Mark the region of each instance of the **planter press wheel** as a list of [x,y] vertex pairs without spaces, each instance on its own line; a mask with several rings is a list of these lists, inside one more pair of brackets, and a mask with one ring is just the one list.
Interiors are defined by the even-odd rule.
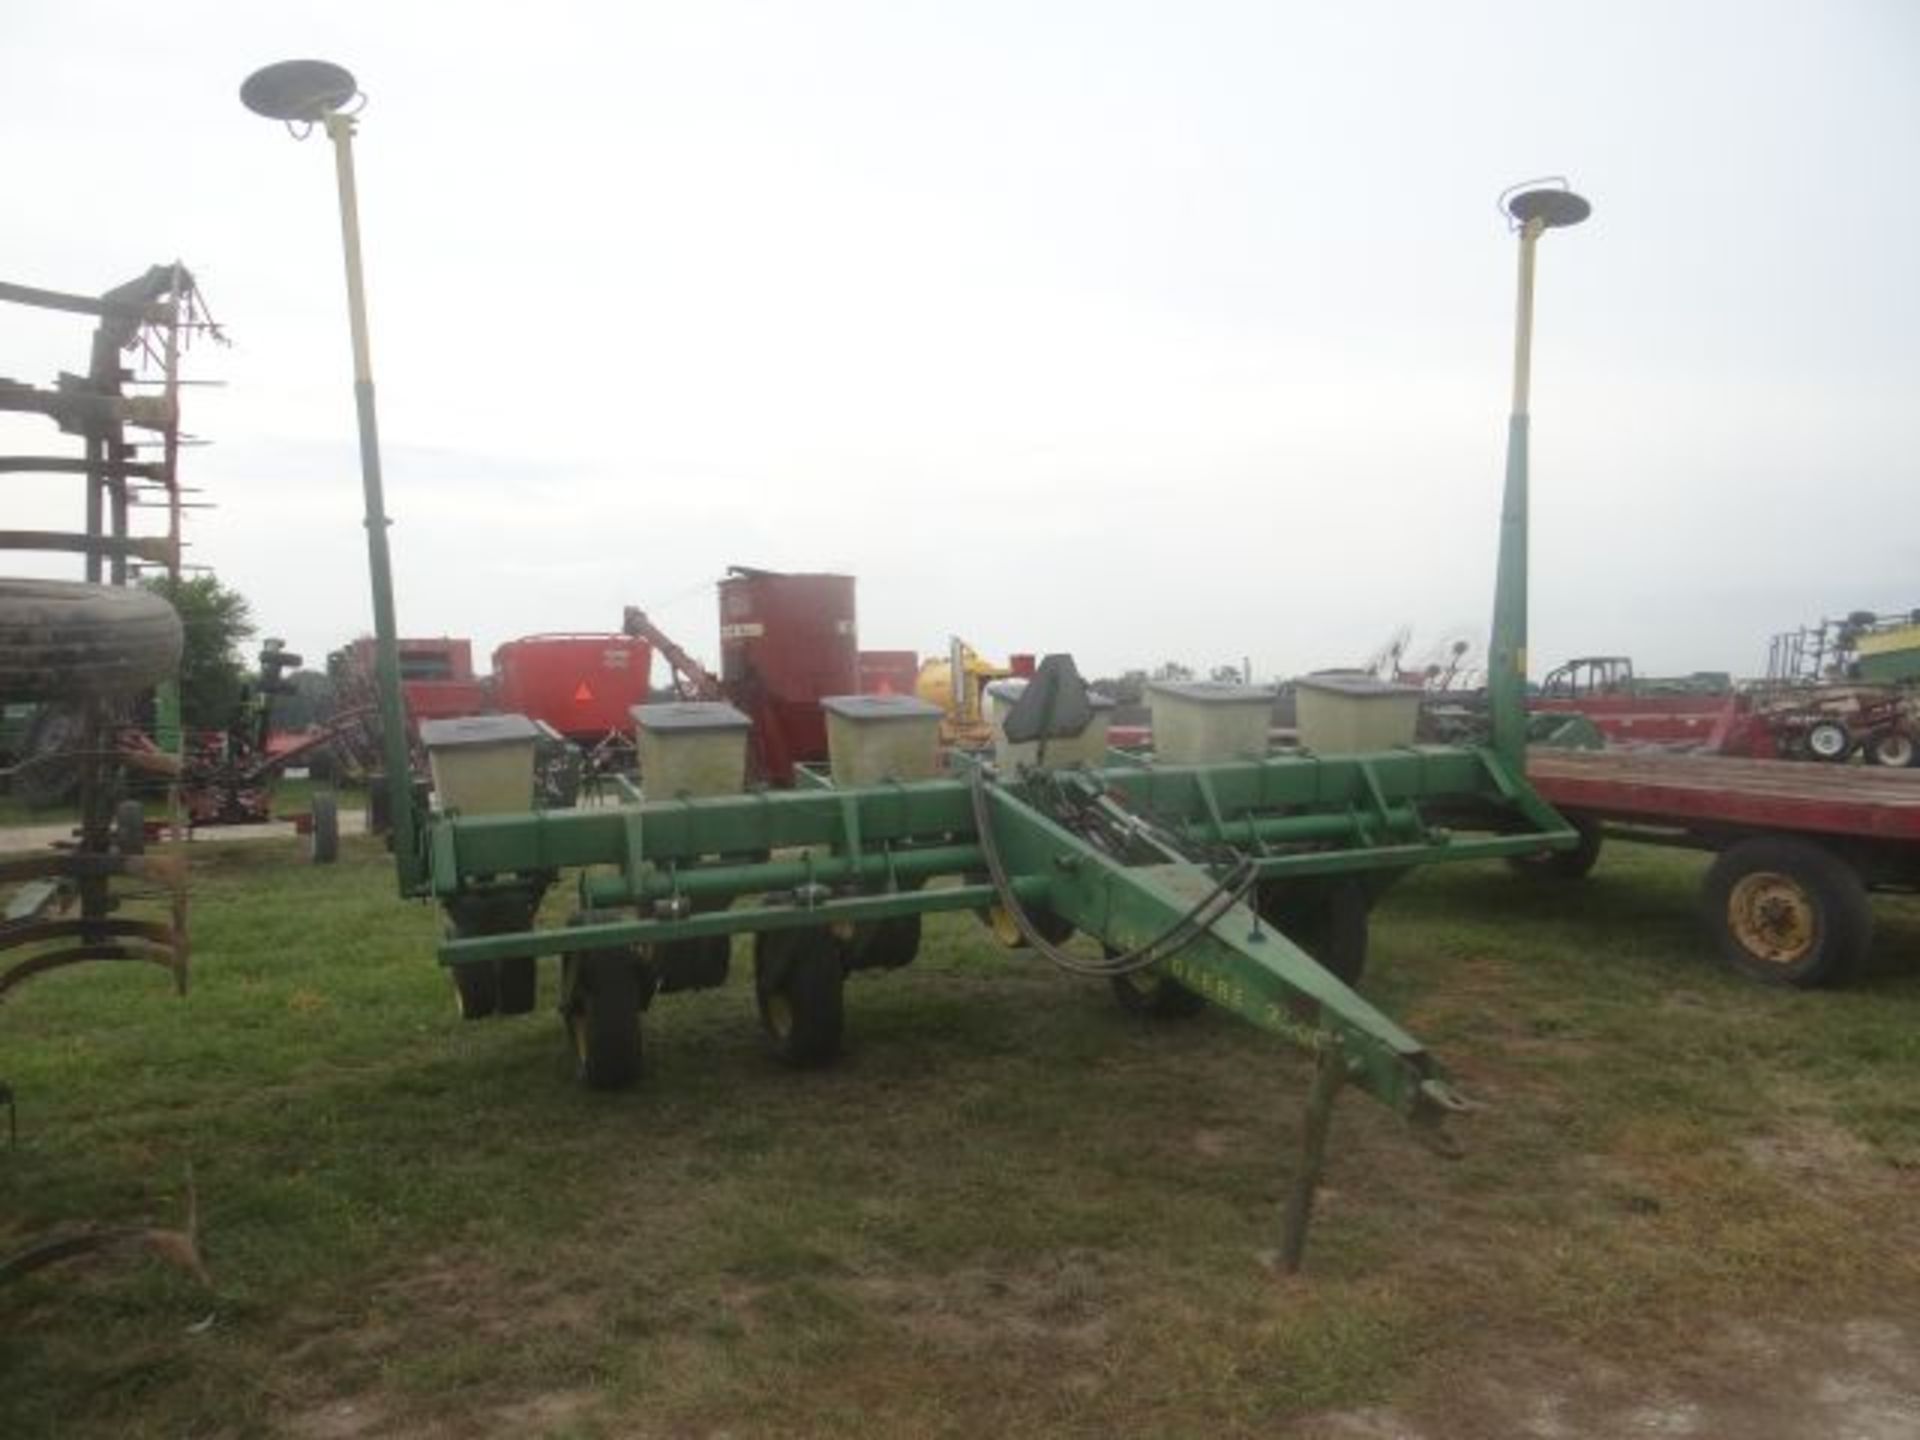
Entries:
[[1874,765],[1890,768],[1910,768],[1920,761],[1920,746],[1916,746],[1913,736],[1903,731],[1892,730],[1875,737],[1866,747],[1867,759]]
[[1836,721],[1823,721],[1812,726],[1807,732],[1806,743],[1809,753],[1817,760],[1833,763],[1843,762],[1852,749],[1852,738],[1844,725]]
[[762,1028],[770,1052],[780,1061],[796,1068],[815,1068],[831,1063],[840,1053],[843,1041],[845,960],[839,943],[824,927],[758,932],[754,938],[755,997]]
[[1812,988],[1841,981],[1864,961],[1870,945],[1872,918],[1865,888],[1858,874],[1841,858],[1811,842],[1781,835],[1743,840],[1720,855],[1709,870],[1703,890],[1707,914],[1723,957],[1738,971],[1764,983]]

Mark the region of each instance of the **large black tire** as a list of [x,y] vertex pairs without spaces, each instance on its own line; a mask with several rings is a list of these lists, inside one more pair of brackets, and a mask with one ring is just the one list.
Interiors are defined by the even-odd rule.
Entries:
[[843,1041],[845,960],[839,943],[825,928],[762,932],[755,935],[754,956],[756,1001],[768,1049],[779,1061],[798,1069],[827,1065],[839,1055]]
[[1348,986],[1356,986],[1364,974],[1368,954],[1371,895],[1365,882],[1357,876],[1322,881],[1270,882],[1261,886],[1256,898],[1262,918],[1309,954],[1318,963]]
[[1839,983],[1863,964],[1871,943],[1872,915],[1865,887],[1858,873],[1840,857],[1814,843],[1786,836],[1759,836],[1738,843],[1716,857],[1702,888],[1706,916],[1723,957],[1734,969],[1764,983],[1807,988]]
[[164,599],[144,589],[52,580],[0,578],[0,700],[14,701],[123,696],[143,690],[177,673],[184,640],[180,617]]
[[144,806],[137,800],[130,799],[118,803],[114,813],[114,833],[116,847],[122,855],[132,856],[141,854],[145,851],[146,835]]
[[574,1049],[577,1080],[594,1090],[618,1090],[632,1085],[639,1077],[642,1057],[641,1004],[643,993],[635,955],[626,949],[574,953],[563,956],[563,1017]]
[[1527,855],[1509,857],[1508,864],[1515,872],[1532,877],[1569,881],[1584,879],[1596,865],[1603,847],[1603,835],[1599,822],[1583,815],[1570,815],[1565,817],[1577,836],[1577,843],[1572,849],[1559,851],[1543,851]]
[[339,851],[339,823],[337,794],[330,791],[318,791],[311,796],[310,858],[314,864],[331,864],[337,860]]

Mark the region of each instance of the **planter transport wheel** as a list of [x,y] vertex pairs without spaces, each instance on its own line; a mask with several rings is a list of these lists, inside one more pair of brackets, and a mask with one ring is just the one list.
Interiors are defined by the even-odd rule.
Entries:
[[1357,985],[1364,973],[1368,953],[1370,896],[1364,882],[1354,877],[1330,882],[1263,885],[1257,895],[1260,917],[1283,934],[1347,986]]
[[636,958],[629,950],[605,950],[567,954],[563,959],[563,1015],[574,1050],[577,1079],[593,1090],[617,1090],[633,1085],[640,1073],[642,1049],[640,1017],[642,989]]
[[310,857],[314,864],[331,864],[338,859],[339,838],[338,799],[335,793],[321,790],[313,795],[311,804]]
[[843,992],[845,967],[839,944],[825,928],[762,932],[755,935],[754,958],[756,1002],[768,1046],[775,1057],[796,1069],[828,1065],[841,1051],[844,1026]]
[[1858,967],[1869,950],[1872,915],[1861,877],[1841,858],[1813,843],[1782,835],[1743,840],[1718,856],[1708,873],[1703,892],[1709,921],[1724,958],[1744,974],[1767,983],[1807,988],[1836,982]]

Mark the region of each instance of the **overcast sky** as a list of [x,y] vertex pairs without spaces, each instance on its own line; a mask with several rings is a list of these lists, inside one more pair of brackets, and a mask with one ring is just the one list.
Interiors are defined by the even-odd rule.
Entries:
[[[641,604],[700,656],[717,649],[712,582],[730,563],[857,574],[862,645],[935,651],[956,631],[986,651],[1071,649],[1087,670],[1250,659],[1262,676],[1357,661],[1409,624],[1417,653],[1488,623],[1508,391],[1514,250],[1493,201],[1514,180],[1563,172],[1595,203],[1591,223],[1543,242],[1535,371],[1533,669],[1573,653],[1630,652],[1644,671],[1762,670],[1769,634],[1827,613],[1920,606],[1920,14],[1917,3],[1295,4],[951,3],[129,4],[8,0],[0,67],[0,135],[9,168],[0,279],[95,293],[176,256],[191,266],[234,344],[191,352],[188,426],[215,440],[183,472],[220,507],[190,518],[193,550],[310,660],[371,626],[331,155],[240,108],[237,86],[260,63],[315,54],[349,66],[369,96],[357,155],[402,633],[471,635],[479,653],[524,632],[617,629],[622,604]],[[5,309],[0,374],[41,383],[86,363],[87,322]],[[8,525],[79,525],[73,480],[7,478]],[[0,425],[0,451],[49,449],[50,424]]]

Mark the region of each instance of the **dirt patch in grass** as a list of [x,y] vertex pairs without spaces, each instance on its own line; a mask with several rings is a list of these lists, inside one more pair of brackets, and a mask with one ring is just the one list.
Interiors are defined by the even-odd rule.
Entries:
[[1884,1317],[1861,1317],[1824,1325],[1723,1317],[1704,1326],[1687,1352],[1661,1363],[1623,1367],[1574,1352],[1531,1350],[1488,1354],[1465,1378],[1422,1405],[1375,1407],[1312,1417],[1298,1433],[1313,1440],[1584,1440],[1588,1437],[1697,1437],[1702,1440],[1908,1440],[1920,1433],[1920,1327]]

